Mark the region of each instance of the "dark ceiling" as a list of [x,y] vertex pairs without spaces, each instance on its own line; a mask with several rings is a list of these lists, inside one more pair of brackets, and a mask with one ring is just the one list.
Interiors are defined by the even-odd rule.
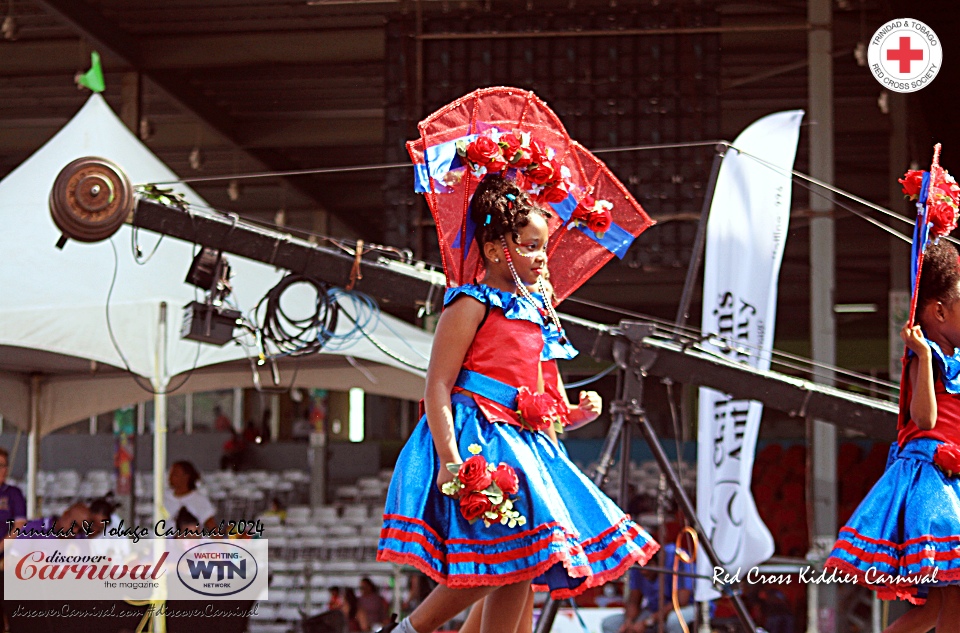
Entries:
[[[683,28],[685,12],[703,11],[704,2],[617,1],[395,0],[12,0],[8,11],[16,26],[16,39],[0,39],[0,178],[11,171],[72,117],[89,95],[74,85],[74,73],[88,68],[91,49],[103,54],[107,101],[156,154],[184,179],[294,169],[381,165],[398,149],[387,145],[389,68],[398,64],[386,42],[391,22],[414,25],[403,37],[415,42],[417,19],[456,17],[472,31],[484,31],[492,16],[508,13],[528,28],[549,12],[639,11]],[[710,2],[716,15],[719,68],[720,138],[733,139],[748,123],[770,112],[807,107],[807,5],[801,1],[761,2]],[[908,166],[890,164],[892,118],[878,104],[883,89],[854,57],[855,45],[904,8],[881,0],[839,0],[834,3],[834,110],[836,185],[872,201],[906,211],[891,184],[891,174]],[[252,218],[326,234],[382,241],[385,235],[383,215],[387,169],[239,181],[239,196],[231,200],[227,180],[193,185],[213,206]],[[837,303],[876,303],[876,314],[842,316],[840,338],[882,340],[887,336],[886,305],[890,281],[890,241],[887,235],[841,209],[837,211]],[[577,295],[671,318],[675,312],[685,270],[683,258],[655,266],[613,262]],[[808,190],[794,187],[793,217],[781,279],[778,338],[800,342],[809,338]],[[931,135],[942,141],[955,133],[938,118],[956,83],[943,74],[928,92],[907,97],[907,159],[929,161]],[[698,205],[692,213],[670,215],[637,242],[636,248],[661,248],[654,232],[695,219]],[[956,17],[933,15],[925,19],[941,32],[956,31]],[[804,128],[796,168],[806,171],[809,127]],[[711,149],[705,148],[701,181],[708,177]],[[609,321],[616,317],[586,310],[585,315]],[[848,363],[869,370],[871,362],[851,358]],[[630,182],[642,201],[644,182]],[[919,20],[933,7],[911,10]],[[191,152],[202,160],[191,167]],[[501,40],[488,39],[491,49]]]

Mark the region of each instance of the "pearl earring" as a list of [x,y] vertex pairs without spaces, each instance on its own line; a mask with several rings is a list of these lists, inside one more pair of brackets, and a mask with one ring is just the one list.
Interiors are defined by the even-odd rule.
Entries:
[[494,261],[495,263],[499,263],[499,258],[495,258]]

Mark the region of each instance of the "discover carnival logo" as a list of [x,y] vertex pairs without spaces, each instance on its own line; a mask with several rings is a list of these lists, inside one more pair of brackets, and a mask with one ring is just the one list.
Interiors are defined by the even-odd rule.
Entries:
[[247,600],[268,599],[268,539],[238,541],[201,539],[147,539],[136,541],[129,539],[40,539],[18,538],[4,540],[4,598],[14,600]]
[[929,85],[939,72],[942,63],[943,53],[942,44],[933,29],[918,20],[904,18],[889,21],[878,29],[870,41],[867,52],[867,62],[873,75],[886,89],[901,93],[915,92]]
[[192,591],[205,596],[229,596],[239,593],[251,585],[257,577],[259,571],[256,558],[244,548],[228,542],[208,542],[194,547],[186,551],[180,558],[177,565],[177,575],[182,584]]

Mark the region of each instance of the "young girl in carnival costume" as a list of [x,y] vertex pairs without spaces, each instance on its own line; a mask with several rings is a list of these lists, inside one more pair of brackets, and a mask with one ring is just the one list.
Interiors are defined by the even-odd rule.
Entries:
[[[565,340],[552,306],[530,292],[546,268],[549,212],[532,202],[515,182],[496,173],[482,178],[469,206],[486,272],[482,282],[447,289],[427,374],[424,416],[399,456],[388,495],[378,559],[413,565],[441,584],[396,630],[405,633],[429,633],[479,599],[486,598],[480,632],[513,632],[527,602],[532,583],[548,589],[555,598],[569,597],[620,576],[635,562],[646,563],[659,546],[574,466],[549,434],[559,417],[558,385],[546,390],[541,360],[572,357],[575,351]],[[598,401],[590,396],[581,406],[570,407],[567,418],[596,418]]]
[[899,334],[908,348],[901,387],[898,439],[892,447],[886,470],[843,529],[825,567],[855,578],[886,599],[899,598],[920,605],[889,626],[884,633],[924,633],[935,626],[938,633],[960,633],[960,487],[960,290],[960,264],[957,250],[943,238],[924,249],[928,223],[935,238],[946,235],[956,227],[958,186],[937,164],[936,155],[930,178],[919,172],[909,172],[903,182],[905,193],[922,199],[914,242],[918,258],[915,288],[916,325],[908,321]]
[[[545,346],[541,358],[541,370],[543,378],[544,391],[552,396],[557,404],[558,417],[563,431],[573,430],[597,419],[602,411],[602,399],[595,391],[580,391],[578,405],[572,405],[569,400],[559,372],[556,358],[551,356],[551,346]],[[461,628],[459,633],[479,633],[484,610],[486,606],[486,599],[475,604]],[[534,593],[530,592],[521,612],[516,633],[532,633],[533,623]],[[549,278],[549,270],[545,267],[537,284],[527,288],[531,293],[549,302],[555,302],[555,298]],[[546,431],[551,439],[561,450],[566,450],[557,440],[556,429],[552,427]],[[560,359],[570,359],[564,350],[553,349],[561,352]]]

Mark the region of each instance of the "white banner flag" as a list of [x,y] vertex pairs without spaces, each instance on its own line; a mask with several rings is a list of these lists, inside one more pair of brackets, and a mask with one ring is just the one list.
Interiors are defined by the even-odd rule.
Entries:
[[[703,299],[702,332],[729,339],[730,345],[712,349],[728,358],[768,370],[774,334],[778,278],[788,227],[791,202],[791,177],[803,111],[797,110],[768,115],[745,128],[725,155],[718,176],[707,227]],[[773,538],[759,516],[749,487],[762,408],[759,402],[732,399],[729,395],[701,387],[699,401],[698,470],[697,498],[698,518],[728,574],[745,579],[750,568],[768,559],[774,552]],[[719,596],[709,580],[697,581],[696,601],[710,600]],[[698,556],[698,574],[714,577],[713,565],[706,556]]]

